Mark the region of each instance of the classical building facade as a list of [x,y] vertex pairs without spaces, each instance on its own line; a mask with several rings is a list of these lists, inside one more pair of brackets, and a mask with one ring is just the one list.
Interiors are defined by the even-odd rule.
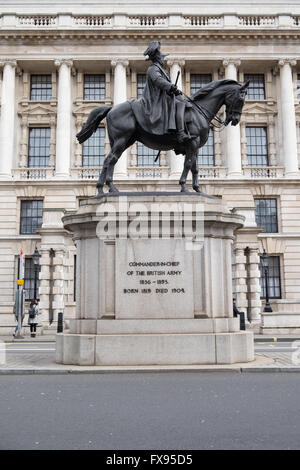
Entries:
[[[28,301],[34,294],[34,269],[32,255],[36,246],[40,254],[39,291],[44,331],[55,320],[61,310],[66,318],[73,316],[76,299],[75,277],[76,248],[71,234],[63,228],[62,217],[66,212],[76,210],[80,200],[97,194],[95,184],[104,158],[110,147],[104,121],[91,139],[83,145],[78,144],[75,137],[92,109],[103,104],[114,105],[139,96],[143,88],[147,66],[143,53],[150,41],[161,40],[163,51],[169,53],[166,62],[173,82],[180,71],[178,86],[189,95],[211,80],[229,78],[241,82],[251,80],[240,126],[212,130],[206,146],[199,151],[199,177],[203,192],[223,198],[231,208],[245,216],[245,226],[237,232],[232,251],[234,293],[239,309],[246,312],[248,328],[273,333],[300,331],[300,177],[299,168],[300,146],[300,49],[300,6],[298,1],[223,1],[171,2],[143,2],[63,0],[55,2],[18,0],[9,3],[0,1],[1,118],[0,123],[0,333],[11,332],[19,255],[22,247],[25,257],[25,288]],[[116,165],[115,177],[118,187],[124,190],[179,190],[178,182],[184,158],[171,152],[163,152],[155,163],[156,153],[138,143],[126,151]],[[265,291],[260,260],[264,248],[269,256],[269,294],[273,312],[263,312]]]

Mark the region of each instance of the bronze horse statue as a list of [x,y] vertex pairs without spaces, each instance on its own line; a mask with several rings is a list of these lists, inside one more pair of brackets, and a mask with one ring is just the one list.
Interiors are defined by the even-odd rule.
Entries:
[[190,97],[186,97],[189,104],[185,116],[186,130],[190,137],[189,142],[178,143],[175,132],[162,135],[156,135],[145,132],[139,125],[132,108],[133,99],[115,106],[101,106],[94,109],[88,117],[87,121],[77,136],[78,142],[81,143],[88,139],[97,129],[101,121],[106,117],[111,150],[105,159],[97,184],[98,194],[102,196],[104,184],[108,186],[110,193],[119,193],[113,182],[114,167],[123,152],[137,141],[152,149],[161,150],[173,150],[178,154],[185,155],[184,167],[179,182],[181,186],[181,192],[189,192],[186,183],[188,172],[192,171],[192,187],[196,192],[201,193],[198,181],[197,157],[199,148],[205,145],[213,120],[222,106],[225,104],[226,118],[223,123],[226,127],[230,122],[234,127],[239,123],[249,82],[242,85],[233,80],[225,79],[212,82],[201,88]]

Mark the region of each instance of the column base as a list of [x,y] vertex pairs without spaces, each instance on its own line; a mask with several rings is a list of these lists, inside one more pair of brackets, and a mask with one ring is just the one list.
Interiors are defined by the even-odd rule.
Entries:
[[68,179],[70,178],[70,174],[68,173],[55,173],[54,178],[56,179],[63,180]]
[[4,173],[0,173],[0,180],[12,180],[12,175],[10,174]]
[[299,178],[300,176],[300,175],[299,171],[293,171],[291,172],[285,172],[285,178],[293,179],[295,178]]

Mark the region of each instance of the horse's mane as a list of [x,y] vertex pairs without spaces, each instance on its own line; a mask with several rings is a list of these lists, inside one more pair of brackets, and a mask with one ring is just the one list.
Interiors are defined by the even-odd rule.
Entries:
[[221,86],[224,85],[230,84],[234,85],[239,85],[237,81],[230,79],[222,79],[224,80],[219,80],[213,81],[204,86],[197,91],[191,96],[191,100],[197,100],[205,96],[212,91]]

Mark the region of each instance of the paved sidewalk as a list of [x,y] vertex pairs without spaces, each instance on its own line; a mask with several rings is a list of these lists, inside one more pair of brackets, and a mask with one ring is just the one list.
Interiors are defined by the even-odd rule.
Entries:
[[[300,372],[300,349],[288,347],[276,347],[276,340],[270,345],[270,337],[267,341],[261,337],[255,339],[255,361],[248,363],[242,363],[219,365],[155,366],[124,366],[120,367],[114,366],[81,366],[56,364],[55,359],[55,337],[48,337],[46,338],[41,336],[34,339],[30,338],[26,338],[23,340],[16,340],[6,337],[0,338],[4,346],[0,352],[0,374],[47,374],[92,373],[140,372],[193,371],[197,372],[206,371],[228,371],[240,373],[253,372]],[[288,337],[288,341],[293,341],[297,339],[292,337]]]

